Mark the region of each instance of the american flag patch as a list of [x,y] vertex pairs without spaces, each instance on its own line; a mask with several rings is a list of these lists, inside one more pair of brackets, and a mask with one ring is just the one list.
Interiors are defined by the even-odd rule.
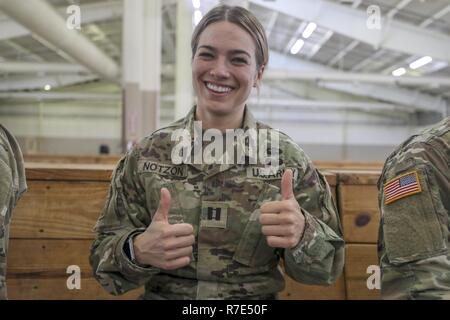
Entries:
[[416,194],[422,192],[422,190],[419,179],[417,171],[413,171],[401,175],[387,182],[384,186],[384,196],[385,200],[384,204],[386,205],[400,199],[410,195]]

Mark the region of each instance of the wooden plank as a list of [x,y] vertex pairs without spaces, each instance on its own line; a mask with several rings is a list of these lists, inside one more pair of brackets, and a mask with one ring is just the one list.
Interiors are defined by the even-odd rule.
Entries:
[[[56,163],[45,163],[25,162],[27,180],[60,180],[69,181],[73,180],[80,181],[106,181],[110,182],[113,171],[115,167],[114,165],[102,164],[78,164]],[[336,186],[338,178],[336,173],[328,171],[322,171],[330,187]]]
[[291,278],[285,274],[286,285],[284,290],[280,294],[279,298],[283,300],[346,300],[346,291],[344,278],[342,275],[333,285],[328,287],[322,286],[308,285],[302,284],[297,282]]
[[100,285],[93,277],[81,278],[81,289],[77,289],[69,290],[66,284],[67,278],[34,279],[20,278],[8,278],[7,282],[8,298],[12,300],[115,300],[124,299],[132,300],[136,299],[143,293],[144,289],[142,288],[137,289],[120,296],[115,296],[111,295],[104,289]]
[[[91,284],[92,270],[88,259],[92,240],[62,240],[54,239],[50,240],[22,239],[13,239],[10,243],[8,266],[8,283],[13,282],[20,288],[27,285],[31,296],[21,296],[16,298],[31,299],[49,299],[60,296],[70,298],[89,299],[99,294],[101,298],[111,298],[101,293],[93,282]],[[280,295],[280,299],[295,300],[345,300],[345,288],[343,276],[333,285],[329,287],[305,285],[297,282],[286,275],[286,288]],[[95,291],[90,293],[68,290],[65,284],[68,276],[65,271],[69,265],[76,265],[80,267],[82,280],[82,290],[86,290],[83,286],[87,282],[88,289]],[[46,291],[41,288],[43,284],[52,286],[55,293]]]
[[115,164],[120,160],[121,155],[98,155],[94,156],[84,155],[62,155],[40,154],[25,154],[24,157],[25,162],[33,162],[56,163],[64,163],[75,164],[79,163],[86,164]]
[[[88,299],[136,299],[144,290],[143,288],[137,289],[122,296],[118,297],[111,295],[102,288],[93,277],[93,272],[88,260],[92,240],[62,240],[12,239],[10,243],[8,262],[8,275],[7,282],[9,299]],[[66,283],[69,276],[66,272],[69,265],[76,265],[80,267],[81,273],[81,289],[68,290]]]
[[10,238],[51,238],[74,239],[91,239],[94,237],[93,228],[100,214],[105,202],[109,188],[109,182],[45,181],[28,181],[29,190],[19,202],[14,212],[11,227]]
[[345,270],[345,278],[347,295],[347,299],[351,300],[368,299],[380,299],[380,290],[375,289],[369,290],[367,287],[367,279],[371,275],[367,273],[367,268],[371,265],[378,266],[377,246],[373,244],[369,245],[359,244],[348,244],[346,247]]
[[345,161],[314,161],[315,166],[321,169],[342,170],[340,169],[353,170],[366,170],[370,169],[377,170],[381,170],[384,164],[383,162],[367,162]]
[[328,171],[321,171],[321,172],[324,176],[327,182],[330,186],[330,188],[336,187],[338,178],[336,173]]
[[382,170],[346,170],[342,169],[340,170],[328,170],[331,172],[337,174],[338,184],[359,185],[377,185],[378,180]]
[[8,277],[20,277],[24,278],[41,277],[45,278],[54,277],[67,277],[66,271],[68,266],[73,265],[79,266],[83,277],[91,277],[93,272],[89,263],[90,246],[93,240],[81,240],[41,239],[11,239],[9,248],[8,259]]
[[376,186],[372,185],[339,185],[338,188],[339,210],[343,226],[344,238],[346,242],[355,243],[376,243],[378,238],[378,229],[380,216],[378,206],[378,191]]
[[35,163],[27,162],[25,165],[27,180],[49,180],[80,181],[110,181],[114,165],[100,164],[66,164],[44,163]]

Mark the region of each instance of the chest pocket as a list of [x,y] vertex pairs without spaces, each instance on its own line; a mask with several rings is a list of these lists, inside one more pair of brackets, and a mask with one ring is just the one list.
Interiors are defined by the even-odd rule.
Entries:
[[171,204],[169,214],[169,223],[173,224],[180,223],[189,223],[195,226],[198,224],[200,202],[198,186],[192,184],[184,178],[167,176],[155,174],[150,174],[144,178],[147,192],[146,190],[147,203],[149,207],[149,211],[153,216],[158,208],[160,200],[160,192],[161,188],[167,188],[171,195]]
[[259,182],[263,184],[262,191],[259,196],[256,209],[251,214],[242,235],[235,252],[233,259],[238,262],[247,266],[254,267],[265,267],[270,268],[277,263],[276,249],[271,247],[267,244],[266,237],[262,234],[261,225],[259,221],[260,210],[259,209],[263,203],[270,201],[280,200],[281,196],[279,188],[268,183]]

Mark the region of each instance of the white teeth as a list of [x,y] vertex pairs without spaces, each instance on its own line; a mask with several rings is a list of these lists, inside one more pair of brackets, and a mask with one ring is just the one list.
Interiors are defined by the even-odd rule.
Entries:
[[222,93],[231,91],[232,89],[229,87],[224,87],[215,85],[211,83],[207,82],[206,84],[207,88],[209,88],[211,90]]

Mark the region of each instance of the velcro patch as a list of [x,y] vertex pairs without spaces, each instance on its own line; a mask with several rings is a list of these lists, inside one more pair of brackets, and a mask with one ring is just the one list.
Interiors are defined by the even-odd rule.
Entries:
[[419,173],[415,170],[396,177],[385,183],[383,189],[385,202],[384,200],[385,205],[392,203],[402,198],[415,194],[423,192],[420,183],[418,174]]
[[186,178],[187,176],[187,171],[185,166],[181,165],[177,165],[163,164],[150,161],[139,161],[138,164],[138,172],[142,173],[147,172],[152,172],[164,175],[174,176],[177,177]]
[[[286,168],[282,167],[283,168],[277,167],[251,167],[247,168],[247,178],[251,178],[263,180],[272,180],[281,179],[286,169]],[[293,179],[294,183],[297,181],[299,172],[297,168],[287,168],[287,169],[291,169],[293,173]]]
[[227,215],[228,203],[224,202],[203,201],[202,204],[201,219],[200,223],[201,227],[212,228],[220,228],[227,229]]

